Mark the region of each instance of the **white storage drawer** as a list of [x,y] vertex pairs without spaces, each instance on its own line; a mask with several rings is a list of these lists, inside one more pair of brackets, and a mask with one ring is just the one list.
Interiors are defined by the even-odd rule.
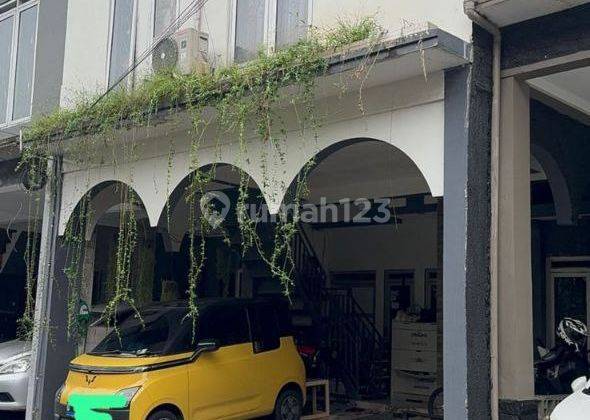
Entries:
[[394,350],[392,353],[392,370],[404,370],[422,372],[433,373],[437,373],[437,353],[430,351],[399,350],[398,350]]
[[401,371],[394,371],[392,374],[391,387],[392,385],[392,392],[397,393],[406,393],[430,396],[436,388],[436,376],[432,375],[428,376],[427,375],[415,376],[407,374]]
[[396,328],[392,330],[392,349],[394,349],[436,351],[437,347],[437,335],[435,331],[424,329],[414,329]]

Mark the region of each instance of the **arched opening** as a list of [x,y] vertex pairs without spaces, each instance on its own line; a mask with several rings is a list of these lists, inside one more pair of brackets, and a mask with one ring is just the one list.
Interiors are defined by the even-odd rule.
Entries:
[[[425,408],[428,397],[440,383],[442,367],[440,361],[442,326],[442,218],[441,199],[432,196],[427,182],[416,164],[400,150],[388,143],[370,139],[355,139],[337,143],[319,152],[307,177],[308,192],[301,202],[299,233],[295,239],[296,286],[293,297],[294,323],[299,344],[319,349],[326,357],[318,371],[307,372],[309,376],[328,376],[333,392],[359,399],[378,399],[396,407]],[[295,188],[293,184],[283,204],[292,203]],[[420,337],[418,345],[411,337]]]
[[[248,281],[255,271],[265,272],[263,265],[257,256],[258,251],[255,246],[245,247],[239,225],[237,211],[240,192],[240,186],[244,186],[245,205],[254,209],[266,209],[260,189],[254,180],[240,169],[230,164],[216,164],[198,169],[199,176],[207,179],[198,183],[194,183],[194,173],[189,175],[174,188],[159,219],[157,230],[155,279],[154,293],[160,301],[176,299],[188,299],[190,294],[191,270],[196,265],[203,265],[195,277],[197,298],[249,296],[248,288],[252,286]],[[268,227],[261,223],[255,228],[262,239]]]
[[81,342],[84,350],[90,351],[107,333],[107,326],[112,326],[112,320],[100,324],[99,320],[112,302],[116,311],[135,306],[139,307],[147,305],[153,301],[154,238],[144,205],[135,191],[126,184],[118,181],[105,181],[93,187],[83,195],[71,215],[61,241],[67,249],[67,258],[64,269],[65,277],[68,282],[68,304],[77,310],[78,306],[87,305],[90,317],[90,325],[99,322],[94,328],[75,330],[81,326],[76,314],[69,313],[69,332],[77,331],[81,333]]

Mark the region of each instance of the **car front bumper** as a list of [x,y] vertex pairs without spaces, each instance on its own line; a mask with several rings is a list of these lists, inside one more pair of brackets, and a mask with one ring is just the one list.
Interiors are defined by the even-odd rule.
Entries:
[[9,374],[0,374],[0,411],[24,411],[26,407],[29,375],[28,371],[23,373]]
[[[129,410],[114,409],[112,410],[95,410],[101,413],[105,413],[110,415],[113,420],[129,420]],[[74,420],[75,418],[73,415],[69,414],[65,405],[61,404],[56,404],[55,408],[54,419],[57,420]]]

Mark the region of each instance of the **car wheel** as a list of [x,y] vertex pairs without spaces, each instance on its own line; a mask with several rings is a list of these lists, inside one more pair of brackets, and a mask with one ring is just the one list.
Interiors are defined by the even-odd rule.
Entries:
[[286,389],[280,393],[275,404],[275,410],[273,416],[274,420],[299,420],[302,413],[302,399],[300,394],[297,390],[291,389]]
[[148,418],[148,420],[180,420],[177,415],[172,412],[168,410],[159,410],[151,414]]

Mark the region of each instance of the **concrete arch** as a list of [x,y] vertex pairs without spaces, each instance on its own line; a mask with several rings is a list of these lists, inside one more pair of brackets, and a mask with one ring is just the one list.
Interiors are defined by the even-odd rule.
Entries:
[[[441,197],[444,192],[443,184],[444,168],[444,113],[440,103],[433,103],[387,113],[374,115],[356,120],[348,120],[321,129],[316,144],[312,147],[301,148],[298,152],[288,153],[289,160],[285,166],[281,168],[281,172],[275,172],[279,181],[274,180],[269,187],[273,190],[267,191],[265,196],[269,197],[269,207],[273,213],[278,210],[285,197],[288,188],[309,160],[340,143],[367,140],[379,141],[389,144],[407,156],[416,166],[424,178],[433,197]],[[298,142],[290,140],[288,148]]]
[[[157,225],[164,239],[164,244],[167,249],[178,252],[180,248],[184,235],[188,228],[188,218],[187,214],[188,208],[184,199],[184,188],[189,181],[189,177],[195,172],[193,171],[189,173],[179,182],[175,186],[170,192],[169,201],[170,199],[170,220],[175,222],[167,226],[166,220],[167,216],[167,212],[166,203],[163,207]],[[255,185],[259,191],[261,186],[256,182],[252,176],[235,165],[230,163],[223,163],[217,162],[215,165],[218,176],[223,177],[224,174],[219,174],[220,169],[223,170],[240,171],[246,174]],[[239,180],[228,181],[227,179],[217,179],[218,184],[223,186],[218,188],[222,190],[227,182],[234,182],[238,184]],[[228,206],[228,212],[235,210]],[[206,165],[199,168],[202,169],[212,165]],[[212,180],[211,183],[215,184],[216,180]]]
[[[247,174],[250,178],[258,187],[263,194],[263,190],[260,187],[262,180],[256,179],[249,171],[242,168],[234,162],[224,161],[214,161],[199,166],[199,170],[214,165],[218,167],[230,167],[238,171],[241,171]],[[182,174],[184,176],[175,178],[174,183],[170,182],[169,191],[170,195],[165,200],[176,198],[179,192],[179,188],[184,184],[195,171],[190,171],[190,172]],[[166,209],[166,202],[164,202],[161,207],[155,224],[151,226],[158,226],[163,220]]]
[[[88,214],[88,219],[86,225],[85,237],[86,241],[90,241],[94,232],[96,226],[101,217],[105,215],[110,209],[122,203],[116,193],[116,189],[122,185],[132,189],[128,184],[117,180],[110,180],[101,182],[90,187],[81,195],[79,200],[70,212],[63,218],[65,226],[69,224],[73,214],[75,213],[85,195],[98,191],[92,196],[91,203],[91,210]],[[139,200],[138,204],[145,212],[145,206],[138,193],[134,191]]]
[[[271,142],[262,142],[254,135],[248,139],[248,147],[246,152],[241,151],[237,141],[230,141],[214,147],[206,145],[199,153],[199,167],[214,164],[229,164],[247,173],[260,188],[270,212],[274,214],[278,212],[290,185],[307,162],[323,150],[335,144],[352,139],[372,139],[390,144],[408,156],[421,172],[433,196],[438,197],[443,196],[444,176],[444,102],[436,99],[431,102],[423,103],[403,108],[383,110],[371,114],[339,117],[338,110],[334,110],[333,118],[319,127],[312,137],[309,132],[303,133],[298,125],[286,133],[280,150]],[[85,192],[99,183],[110,180],[119,181],[131,186],[138,194],[145,206],[151,226],[157,226],[171,192],[190,174],[192,167],[188,139],[179,138],[177,144],[185,144],[184,149],[175,154],[169,167],[167,157],[161,155],[149,156],[127,163],[122,163],[116,168],[103,166],[80,171],[76,168],[64,174],[64,183],[60,235],[65,231],[65,222]]]
[[547,177],[551,190],[554,202],[556,217],[556,221],[558,225],[571,225],[574,223],[573,216],[573,211],[571,197],[568,184],[564,175],[560,168],[558,163],[547,150],[537,144],[531,143],[531,154],[539,163],[543,169]]

